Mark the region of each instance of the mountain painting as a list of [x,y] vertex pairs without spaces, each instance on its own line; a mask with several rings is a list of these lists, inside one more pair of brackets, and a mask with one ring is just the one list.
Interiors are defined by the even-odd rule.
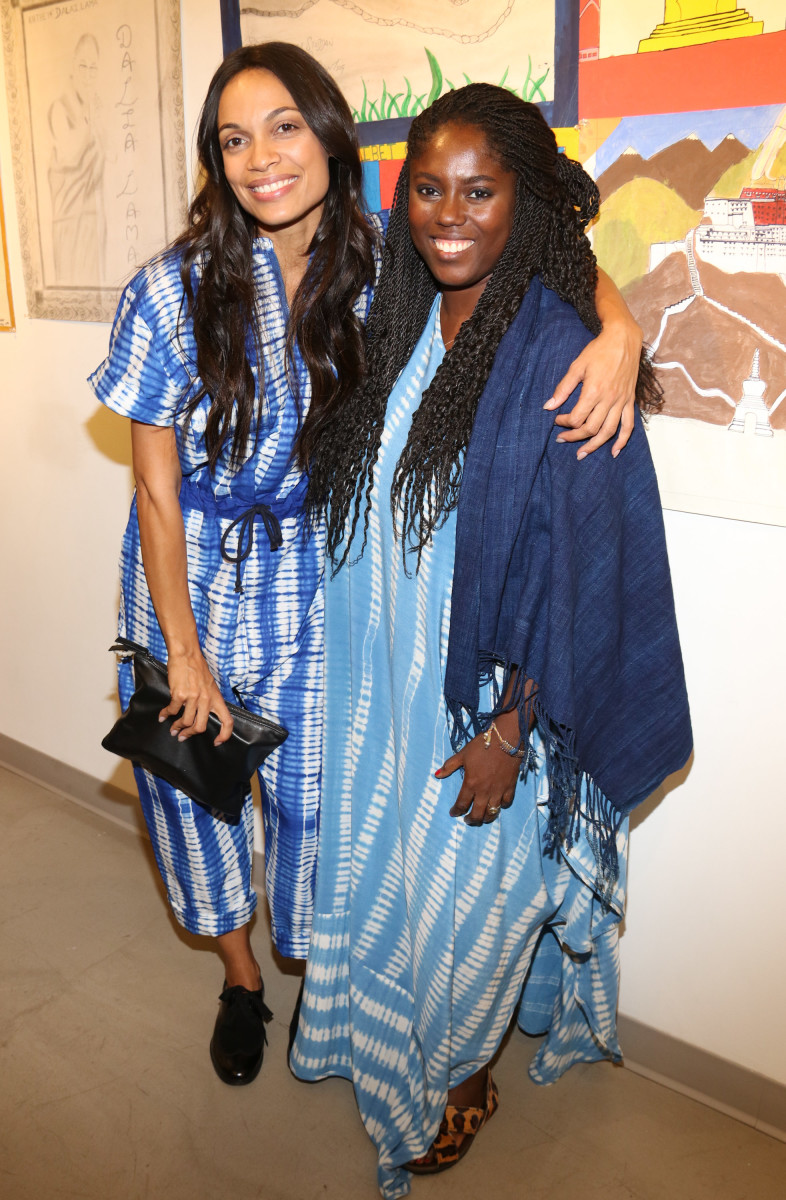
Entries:
[[[741,472],[736,482],[743,508],[698,499],[673,505],[786,524],[786,502],[781,481],[786,479],[786,107],[773,106],[587,122],[582,137],[582,156],[601,190],[601,214],[592,235],[599,262],[618,283],[650,346],[665,395],[664,414],[651,421],[651,439],[660,474],[657,445],[682,438],[680,471],[692,471],[693,482],[705,471],[712,494],[726,487],[721,478]],[[690,492],[692,484],[685,479],[675,482],[673,462],[671,482],[680,494]],[[685,454],[685,437],[703,458],[703,465]],[[714,441],[705,434],[713,426]]]

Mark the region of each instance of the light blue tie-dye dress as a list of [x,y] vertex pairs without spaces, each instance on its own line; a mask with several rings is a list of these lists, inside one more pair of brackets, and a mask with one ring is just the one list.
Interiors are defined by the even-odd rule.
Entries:
[[460,772],[439,783],[433,773],[451,754],[443,692],[455,546],[455,512],[424,551],[419,573],[405,572],[391,517],[390,496],[394,468],[407,439],[411,419],[444,354],[436,300],[424,333],[390,397],[375,476],[367,546],[362,557],[328,583],[326,598],[327,679],[323,802],[314,921],[298,1034],[291,1057],[292,1070],[303,1080],[339,1075],[352,1079],[362,1119],[379,1152],[379,1187],[386,1200],[408,1194],[410,1176],[401,1165],[426,1151],[438,1131],[449,1089],[492,1059],[524,988],[518,1023],[529,1033],[548,1033],[529,1070],[535,1082],[550,1083],[574,1062],[619,1057],[615,1021],[618,979],[617,928],[623,905],[626,834],[619,835],[621,878],[609,907],[605,909],[592,886],[597,867],[590,846],[582,840],[568,855],[544,853],[546,783],[536,770],[518,785],[514,804],[492,823],[473,828],[448,815],[461,783]]

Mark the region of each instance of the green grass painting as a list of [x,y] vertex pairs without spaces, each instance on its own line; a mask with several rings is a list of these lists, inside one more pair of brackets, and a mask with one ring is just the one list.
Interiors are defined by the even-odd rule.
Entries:
[[[367,122],[402,117],[414,117],[447,90],[455,90],[455,84],[445,77],[436,57],[429,49],[424,47],[431,74],[431,86],[428,92],[416,94],[408,78],[404,77],[406,87],[394,92],[388,88],[387,82],[383,80],[381,96],[372,100],[369,96],[365,80],[363,80],[363,98],[359,109],[351,109],[355,122]],[[532,61],[529,55],[525,80],[520,88],[513,87],[508,81],[511,68],[507,67],[498,85],[525,100],[534,102],[545,101],[543,86],[548,76],[548,70],[537,79],[532,79]],[[464,82],[471,83],[472,79],[465,73]]]

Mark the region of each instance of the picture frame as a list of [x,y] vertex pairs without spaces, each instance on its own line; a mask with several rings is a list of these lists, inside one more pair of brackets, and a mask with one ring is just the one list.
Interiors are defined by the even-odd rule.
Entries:
[[179,0],[75,0],[67,5],[46,0],[0,0],[6,63],[6,81],[22,263],[29,315],[34,318],[88,321],[111,321],[121,289],[137,268],[170,241],[182,227],[186,203],[186,178]]
[[7,246],[2,189],[2,180],[0,180],[0,246],[2,250],[2,267],[0,267],[0,332],[15,332],[15,322]]

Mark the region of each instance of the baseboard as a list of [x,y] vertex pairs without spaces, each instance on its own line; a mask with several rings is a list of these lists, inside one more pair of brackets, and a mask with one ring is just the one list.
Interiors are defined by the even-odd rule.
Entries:
[[[786,1141],[786,1086],[621,1014],[618,1020],[619,1037],[625,1053],[625,1068],[720,1111],[779,1140]],[[142,836],[146,833],[135,796],[8,737],[0,733],[0,765]],[[255,853],[254,878],[264,880],[263,855]]]
[[621,1013],[618,1018],[618,1031],[626,1068],[692,1098],[782,1141],[786,1141],[786,1086],[732,1062],[662,1032]]
[[138,801],[135,795],[78,769],[67,765],[44,753],[0,733],[0,764],[16,774],[31,780],[46,789],[110,819],[114,822],[137,833],[144,833],[144,823],[138,815]]
[[[57,794],[143,837],[148,837],[136,794],[106,782],[2,734],[0,734],[0,765],[48,790]],[[264,854],[254,852],[253,880],[264,880]],[[261,888],[254,883],[255,889],[261,896],[264,892],[264,884]]]

